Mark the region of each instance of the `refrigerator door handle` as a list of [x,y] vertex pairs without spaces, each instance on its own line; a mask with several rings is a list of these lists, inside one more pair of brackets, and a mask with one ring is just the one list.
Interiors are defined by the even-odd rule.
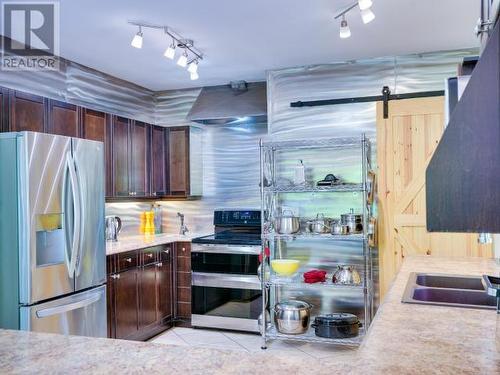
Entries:
[[84,201],[84,187],[81,185],[82,183],[76,158],[74,156],[73,161],[75,170],[75,174],[77,183],[76,187],[78,200],[78,208],[76,213],[79,217],[78,236],[79,239],[78,246],[75,250],[75,270],[77,277],[80,273],[80,269],[81,259],[83,251],[82,247],[83,239],[85,235],[85,214],[84,210],[85,208],[83,203]]
[[94,303],[98,301],[102,296],[102,292],[96,292],[91,296],[85,299],[54,307],[44,309],[36,312],[36,317],[40,318],[50,317],[49,316],[62,314],[70,311],[85,307]]
[[[78,181],[77,179],[74,161],[69,152],[66,157],[65,178],[65,187],[63,190],[63,204],[65,205],[64,216],[65,225],[64,225],[66,248],[66,261],[68,265],[68,271],[70,279],[74,277],[76,262],[76,255],[80,240],[80,232],[81,218],[80,213],[81,209],[80,198],[77,188]],[[68,174],[71,188],[71,193],[73,204],[73,221],[72,236],[71,240],[68,226],[67,224],[69,220],[68,213],[68,197],[66,194],[66,181]],[[68,249],[70,253],[68,256]]]

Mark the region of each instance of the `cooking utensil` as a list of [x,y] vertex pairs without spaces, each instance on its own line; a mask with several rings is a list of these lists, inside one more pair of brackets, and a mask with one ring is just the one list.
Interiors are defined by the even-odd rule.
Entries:
[[326,218],[325,219],[324,214],[320,213],[316,214],[316,219],[308,222],[310,232],[316,233],[318,234],[327,233],[331,231],[331,225],[332,219]]
[[376,175],[374,171],[372,170],[368,170],[367,186],[368,193],[367,198],[367,202],[370,206],[373,203],[375,194],[376,193],[377,185]]
[[271,266],[275,273],[279,275],[280,276],[290,276],[294,275],[297,271],[301,263],[297,260],[289,259],[273,259],[275,260],[271,260]]
[[363,231],[363,215],[361,214],[356,214],[354,213],[354,209],[351,208],[349,213],[341,215],[341,223],[344,225],[348,225],[349,227],[349,233],[362,233]]
[[377,246],[378,237],[377,222],[376,218],[372,217],[371,217],[369,221],[368,228],[368,245],[373,248]]
[[278,332],[285,334],[295,335],[307,332],[310,320],[310,312],[313,307],[309,303],[297,300],[291,300],[285,301],[276,304],[274,308],[274,321]]
[[361,283],[361,279],[360,275],[353,266],[345,265],[338,265],[337,269],[334,274],[332,278],[332,282],[336,284],[349,285],[356,285]]
[[331,227],[331,234],[334,235],[338,235],[342,234],[342,226],[339,219],[332,219],[330,227]]
[[300,229],[300,221],[298,216],[294,216],[292,210],[283,210],[281,216],[276,217],[275,222],[275,227],[276,231],[280,234],[290,234],[297,233]]
[[341,179],[332,174],[327,174],[324,179],[317,182],[317,186],[333,186],[337,184],[341,183]]
[[315,329],[316,336],[335,339],[350,338],[358,336],[361,323],[356,315],[348,313],[332,313],[334,314],[329,314],[317,316],[311,326]]

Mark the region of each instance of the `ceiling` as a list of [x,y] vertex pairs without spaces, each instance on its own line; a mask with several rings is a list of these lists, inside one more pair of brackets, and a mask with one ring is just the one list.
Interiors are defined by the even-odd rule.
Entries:
[[[376,19],[368,25],[363,25],[356,8],[347,15],[352,34],[349,39],[339,39],[339,22],[332,20],[336,11],[350,4],[351,0],[163,0],[66,0],[60,2],[61,20],[61,55],[66,58],[156,91],[227,83],[231,80],[243,79],[249,81],[265,80],[265,71],[288,67],[326,63],[343,60],[474,47],[478,45],[473,29],[479,14],[479,0],[373,0]],[[130,42],[137,29],[126,22],[130,19],[168,25],[185,37],[194,39],[196,45],[206,56],[199,68],[200,80],[191,81],[187,72],[161,55],[170,42],[159,30],[144,30],[144,44],[141,50],[130,47]]]

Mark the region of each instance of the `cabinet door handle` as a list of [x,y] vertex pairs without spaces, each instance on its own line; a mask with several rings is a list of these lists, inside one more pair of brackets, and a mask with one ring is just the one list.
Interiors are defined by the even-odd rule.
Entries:
[[154,257],[153,256],[153,254],[151,253],[147,253],[149,254],[145,254],[150,258]]
[[162,262],[160,262],[155,265],[158,267],[162,267],[163,266]]
[[185,252],[186,251],[185,247],[182,247],[182,252]]
[[157,196],[157,193],[155,192],[154,191],[152,195],[154,196]]
[[111,278],[116,279],[120,279],[120,274],[114,274],[110,276]]
[[129,192],[128,195],[131,196],[133,195],[133,192]]
[[165,250],[164,249],[164,253],[169,254],[170,250],[169,248]]
[[132,259],[130,258],[125,258],[125,261],[129,263],[133,262],[132,261]]

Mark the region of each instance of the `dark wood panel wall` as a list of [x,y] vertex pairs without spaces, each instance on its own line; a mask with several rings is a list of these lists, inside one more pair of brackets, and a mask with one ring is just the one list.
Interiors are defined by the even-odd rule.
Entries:
[[27,93],[0,87],[0,131],[34,131],[88,139],[103,142],[105,146],[106,184],[106,197],[109,201],[129,199],[184,199],[188,197],[190,188],[189,171],[189,127],[181,127],[165,128],[126,118]]

